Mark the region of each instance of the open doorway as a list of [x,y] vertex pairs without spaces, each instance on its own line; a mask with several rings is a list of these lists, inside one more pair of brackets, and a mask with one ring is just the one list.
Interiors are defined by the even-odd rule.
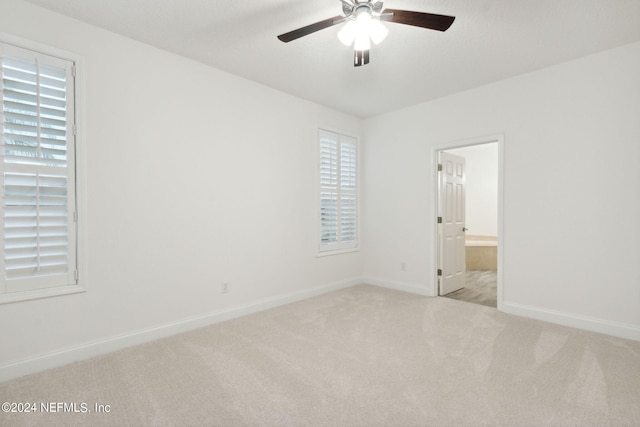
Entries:
[[502,227],[502,136],[458,142],[434,150],[434,157],[437,163],[436,194],[437,218],[436,241],[437,264],[436,290],[438,295],[501,309],[502,297],[502,241],[500,231]]

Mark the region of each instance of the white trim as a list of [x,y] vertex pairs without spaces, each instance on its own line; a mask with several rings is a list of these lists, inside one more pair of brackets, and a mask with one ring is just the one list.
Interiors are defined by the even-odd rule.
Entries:
[[0,304],[4,304],[51,297],[86,292],[85,288],[77,284],[75,285],[71,285],[39,289],[19,292],[13,292],[2,294],[0,294]]
[[317,258],[342,254],[350,253],[355,252],[359,252],[361,248],[357,247],[353,247],[355,248],[348,248],[332,250],[327,250],[320,252],[319,251],[316,255]]
[[384,279],[375,278],[371,277],[366,277],[361,281],[364,283],[376,286],[392,289],[406,292],[422,296],[431,297],[435,296],[430,288],[427,284],[415,284],[391,281]]
[[36,42],[32,40],[6,33],[0,31],[0,42],[12,45],[21,48],[33,51],[42,54],[73,62],[77,62],[79,58],[77,54],[42,43]]
[[509,302],[503,302],[502,311],[506,313],[547,322],[613,336],[638,341],[640,341],[640,326],[627,324],[562,312]]
[[5,364],[0,366],[0,382],[6,381],[26,375],[75,362],[136,345],[232,319],[291,303],[363,283],[362,277],[322,285],[310,289],[292,292],[287,294],[271,297],[229,308],[217,310],[212,312],[127,333],[93,341]]
[[498,143],[498,223],[497,230],[498,234],[497,249],[497,310],[503,311],[504,287],[504,255],[505,251],[504,244],[504,196],[504,134],[497,134],[484,137],[480,137],[448,142],[434,145],[431,150],[432,181],[431,185],[433,196],[433,244],[435,257],[434,258],[433,281],[431,288],[432,295],[438,295],[438,277],[437,275],[439,250],[438,243],[438,227],[436,219],[438,215],[438,207],[439,203],[438,198],[439,193],[438,188],[438,176],[437,169],[439,152],[449,149],[459,148],[490,143]]
[[87,154],[85,109],[86,105],[85,60],[83,56],[75,56],[75,63],[75,124],[76,128],[75,137],[75,187],[76,193],[75,197],[76,207],[76,268],[78,272],[77,285],[87,291],[89,282],[88,273],[88,262],[89,246],[88,242],[87,171]]

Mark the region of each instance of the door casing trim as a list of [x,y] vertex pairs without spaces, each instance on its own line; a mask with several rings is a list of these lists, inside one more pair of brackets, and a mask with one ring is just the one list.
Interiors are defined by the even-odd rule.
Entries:
[[459,148],[492,143],[497,143],[498,151],[498,194],[497,229],[498,233],[497,240],[497,309],[503,312],[504,290],[504,255],[505,251],[504,238],[504,181],[505,177],[504,170],[504,134],[495,134],[487,136],[447,142],[434,145],[431,149],[431,153],[432,181],[431,185],[433,196],[433,237],[432,246],[434,249],[434,264],[432,286],[431,291],[434,296],[439,296],[437,269],[441,267],[439,266],[440,254],[440,248],[438,244],[438,225],[436,219],[438,215],[439,201],[439,183],[437,166],[438,162],[439,152],[449,149]]

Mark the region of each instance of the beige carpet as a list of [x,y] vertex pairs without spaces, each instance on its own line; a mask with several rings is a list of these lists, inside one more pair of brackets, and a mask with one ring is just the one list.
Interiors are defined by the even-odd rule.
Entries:
[[0,426],[38,425],[178,425],[411,426],[415,425],[456,426],[500,425],[515,426],[640,426],[640,343],[600,335],[503,314],[491,308],[444,298],[426,298],[376,287],[361,285],[257,314],[0,384],[0,402],[84,402],[92,412],[95,404],[110,405],[110,413],[54,413],[0,414]]

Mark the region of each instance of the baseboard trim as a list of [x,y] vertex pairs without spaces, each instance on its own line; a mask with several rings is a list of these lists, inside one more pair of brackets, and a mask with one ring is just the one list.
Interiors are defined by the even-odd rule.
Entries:
[[433,296],[430,287],[426,285],[411,284],[407,283],[391,281],[388,280],[370,277],[366,277],[361,280],[365,283],[381,287],[402,291],[411,293],[423,296]]
[[365,279],[359,278],[348,279],[282,295],[266,298],[252,302],[156,326],[98,340],[70,347],[9,363],[0,366],[0,382],[6,381],[30,374],[65,365],[132,346],[141,344],[180,333],[273,308],[363,283]]
[[502,311],[506,313],[576,328],[632,340],[640,341],[640,327],[638,326],[615,322],[546,309],[504,301],[502,305]]

